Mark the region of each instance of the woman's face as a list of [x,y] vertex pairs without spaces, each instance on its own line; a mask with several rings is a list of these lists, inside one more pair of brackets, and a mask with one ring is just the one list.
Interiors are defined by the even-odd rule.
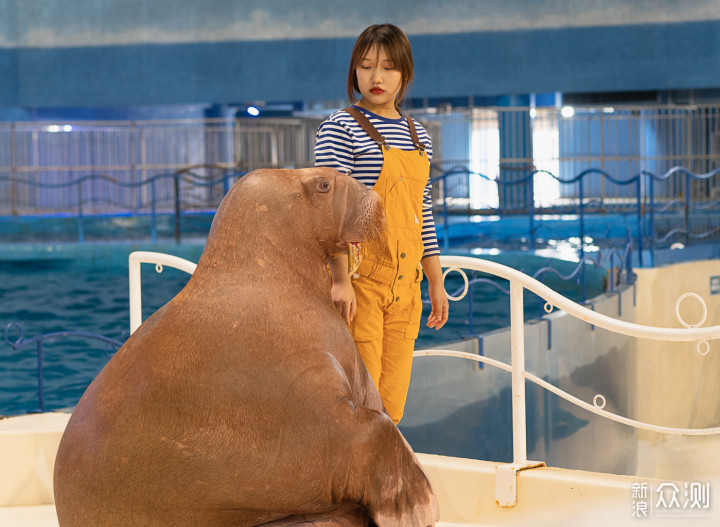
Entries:
[[402,84],[402,74],[387,56],[385,50],[376,46],[372,46],[362,59],[356,69],[358,85],[365,107],[372,112],[382,114],[382,110],[394,110],[396,99]]

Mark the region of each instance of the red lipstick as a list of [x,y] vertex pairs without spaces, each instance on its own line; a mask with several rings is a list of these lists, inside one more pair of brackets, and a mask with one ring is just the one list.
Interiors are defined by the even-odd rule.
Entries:
[[375,87],[371,88],[370,92],[374,94],[379,94],[384,93],[384,90],[378,87]]

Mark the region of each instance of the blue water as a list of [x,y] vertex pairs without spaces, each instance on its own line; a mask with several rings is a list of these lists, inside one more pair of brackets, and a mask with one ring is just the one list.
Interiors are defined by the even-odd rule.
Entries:
[[[24,338],[60,331],[85,331],[123,341],[127,338],[129,319],[127,256],[130,251],[126,246],[76,245],[58,252],[63,258],[41,260],[15,256],[16,261],[0,261],[0,329],[13,321],[22,327]],[[102,343],[85,339],[68,337],[44,341],[43,346],[44,409],[48,410],[72,407],[115,350]],[[509,326],[509,299],[492,285],[482,284],[473,288],[472,303],[472,328],[470,322],[469,298],[451,304],[449,321],[441,331],[435,331],[424,326],[430,310],[429,305],[425,306],[417,347],[426,347]],[[12,415],[38,409],[36,346],[31,344],[17,351],[7,344],[3,335],[0,339],[0,415]],[[168,267],[159,275],[152,265],[142,265],[143,320],[176,295],[187,282],[189,274]],[[546,265],[548,259],[509,254],[492,258],[532,274],[538,267]],[[545,283],[577,300],[581,293],[576,281],[564,282],[550,276]],[[527,292],[525,302],[526,318],[542,316],[542,300]],[[589,279],[588,298],[601,293],[601,269]],[[459,275],[450,273],[445,286],[452,295],[463,283]],[[554,265],[567,274],[574,264],[557,260]],[[19,337],[16,327],[8,331],[9,341],[16,341]],[[498,279],[497,284],[507,289],[507,282]],[[36,249],[28,254],[37,256],[44,254]]]
[[[127,266],[123,269],[110,266],[80,266],[73,262],[0,262],[0,323],[3,329],[11,322],[20,324],[25,338],[60,331],[80,331],[100,334],[121,341],[126,340],[129,327],[129,308]],[[59,338],[43,342],[45,395],[45,409],[63,408],[75,404],[89,383],[105,364],[114,350],[102,343],[78,338]],[[7,344],[3,334],[0,346],[0,414],[13,414],[37,409],[38,403],[36,372],[36,346],[32,344],[16,351]],[[150,265],[143,270],[143,316],[147,317],[176,294],[186,283],[189,275],[173,269],[166,269],[159,277]],[[19,336],[16,328],[8,330],[9,340],[16,341]]]

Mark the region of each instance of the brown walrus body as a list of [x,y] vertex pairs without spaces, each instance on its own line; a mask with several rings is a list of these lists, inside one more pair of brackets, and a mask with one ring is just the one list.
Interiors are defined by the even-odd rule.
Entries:
[[92,382],[76,407],[60,445],[55,466],[55,497],[60,526],[204,526],[289,525],[356,526],[374,520],[379,526],[432,525],[437,519],[437,506],[432,489],[413,452],[382,408],[378,395],[357,352],[350,333],[330,300],[326,258],[339,252],[346,242],[362,240],[364,227],[377,227],[378,197],[356,181],[331,169],[253,171],[235,184],[219,208],[199,265],[185,288],[138,329]]

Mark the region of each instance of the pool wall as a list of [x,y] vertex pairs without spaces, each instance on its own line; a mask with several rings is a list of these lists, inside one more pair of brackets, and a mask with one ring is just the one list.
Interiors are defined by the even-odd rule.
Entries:
[[[505,462],[512,461],[511,379],[509,374],[491,366],[479,367],[473,362],[455,358],[422,357],[415,360],[405,417],[399,426],[416,450],[423,452],[440,447],[440,454]],[[607,402],[605,409],[632,418],[632,386],[635,363],[635,340],[590,325],[557,310],[538,321],[527,322],[525,328],[526,369],[574,396],[591,403],[595,395],[602,394]],[[527,414],[527,450],[529,459],[545,461],[549,466],[632,475],[636,465],[636,433],[634,429],[592,414],[528,382],[526,386]],[[591,300],[590,305],[596,312],[628,321],[635,321],[636,311],[633,286],[627,286],[611,294],[604,294]],[[502,329],[485,335],[482,344],[484,355],[510,364],[510,330]],[[479,348],[477,339],[456,343],[457,349],[477,353]]]
[[[639,341],[637,352],[637,376],[634,395],[635,407],[634,412],[640,419],[666,426],[699,428],[720,426],[720,385],[717,380],[720,369],[720,342],[711,340],[707,355],[700,355],[694,342],[677,343],[653,341]],[[682,328],[675,314],[676,301],[685,293],[695,293],[705,301],[707,308],[705,327],[720,324],[720,260],[706,260],[677,264],[665,267],[637,270],[638,298],[637,323]],[[681,302],[679,313],[687,322],[692,324],[700,321],[702,316],[701,304],[695,299],[687,298]],[[656,434],[643,432],[640,437],[652,443],[662,439]]]
[[[646,423],[678,428],[707,428],[720,426],[720,386],[717,382],[720,360],[717,341],[711,341],[707,355],[698,354],[695,342],[668,342],[631,338],[595,328],[561,312],[554,312],[541,321],[525,323],[525,346],[527,370],[588,403],[599,393],[607,400],[606,410]],[[416,450],[423,452],[442,444],[442,454],[506,462],[512,459],[512,441],[510,375],[498,369],[455,358],[421,357],[415,361],[405,418],[399,426]],[[527,442],[529,459],[545,461],[549,466],[649,477],[686,478],[707,472],[695,452],[708,437],[675,436],[639,430],[593,415],[527,382]],[[604,294],[591,300],[597,312],[638,324],[676,328],[682,327],[675,315],[675,303],[680,296],[691,291],[704,299],[708,311],[704,327],[720,324],[720,260],[705,260],[649,269],[636,269],[637,281],[613,294]],[[510,363],[510,332],[506,329],[484,335],[482,351],[488,357]],[[680,304],[680,315],[692,325],[702,318],[702,308],[695,298],[687,298]],[[475,353],[482,349],[474,338],[444,347]]]

